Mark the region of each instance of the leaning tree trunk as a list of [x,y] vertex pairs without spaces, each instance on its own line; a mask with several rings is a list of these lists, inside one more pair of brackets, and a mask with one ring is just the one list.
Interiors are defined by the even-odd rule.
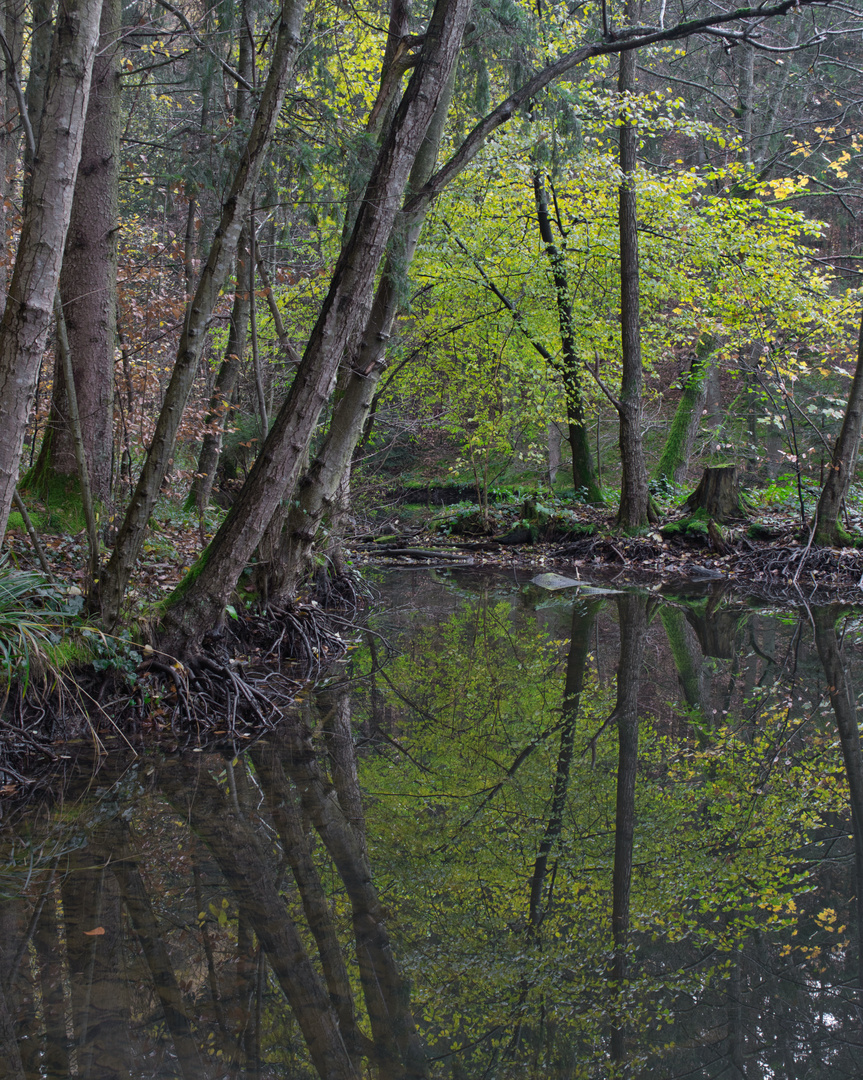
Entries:
[[[621,105],[622,113],[619,144],[619,156],[622,179],[619,190],[622,374],[620,397],[617,405],[619,416],[619,441],[622,470],[620,503],[617,522],[623,528],[637,528],[648,524],[649,506],[648,476],[644,457],[642,428],[643,408],[642,404],[643,376],[640,330],[640,296],[638,234],[635,178],[637,151],[637,131],[628,114],[628,104],[624,97]],[[635,49],[620,53],[619,92],[623,96],[634,92],[637,55]],[[628,22],[636,24],[640,10],[640,0],[628,0],[626,11]]]
[[184,652],[221,619],[225,604],[284,493],[292,493],[300,466],[323,406],[331,394],[340,360],[354,351],[359,334],[368,321],[375,278],[394,225],[408,177],[455,65],[470,5],[469,0],[438,0],[427,30],[420,59],[380,151],[351,238],[338,260],[327,296],[286,401],[279,412],[243,489],[209,548],[167,602],[164,643],[171,651]]
[[[60,278],[60,287],[91,492],[96,499],[106,502],[110,499],[112,471],[114,354],[116,327],[117,238],[120,113],[119,39],[121,14],[119,0],[104,0],[100,28],[100,43],[94,65],[79,168]],[[78,467],[63,365],[59,349],[54,371],[51,417],[30,482],[39,488],[50,474],[77,478]]]
[[839,515],[854,472],[863,426],[863,319],[862,317],[858,341],[858,359],[841,430],[836,443],[831,464],[819,500],[816,512],[814,542],[819,545],[840,546],[846,539],[839,525]]
[[80,158],[93,63],[98,39],[101,0],[69,0],[59,11],[41,130],[12,280],[0,330],[0,462],[0,537],[4,533],[17,481],[19,464],[37,372],[53,316],[54,297],[57,290],[63,249],[70,218],[75,179]]
[[[233,393],[237,383],[245,350],[249,319],[253,266],[251,252],[248,248],[248,225],[241,232],[237,249],[235,269],[235,290],[229,324],[228,337],[224,356],[209,403],[206,418],[207,430],[204,435],[198,460],[195,478],[186,501],[188,508],[195,507],[199,515],[203,515],[209,503],[223,443],[223,435]],[[249,83],[253,80],[253,52],[249,35],[244,32],[240,34],[239,72]],[[246,88],[238,83],[235,100],[235,122],[244,126],[250,111],[250,96]],[[254,16],[245,0],[244,16],[250,19]],[[202,131],[205,126],[202,118]]]
[[[268,530],[276,556],[268,566],[267,592],[271,596],[291,596],[308,567],[315,538],[325,517],[333,515],[345,475],[350,471],[353,455],[361,436],[375,397],[375,391],[386,365],[386,350],[399,305],[401,293],[400,286],[413,260],[426,212],[425,206],[416,213],[405,218],[393,239],[358,353],[351,368],[344,372],[336,391],[337,397],[327,435],[314,461],[297,486],[296,496],[284,514],[276,514]],[[432,174],[450,102],[455,73],[455,68],[412,168],[409,185],[411,191],[420,189]]]
[[630,902],[636,817],[635,811],[639,731],[638,698],[647,627],[647,602],[643,596],[628,594],[618,598],[620,645],[615,712],[618,729],[618,764],[617,773],[614,857],[612,876],[612,919],[613,957],[609,973],[610,1014],[612,1018],[610,1057],[618,1066],[626,1058],[626,1032],[625,981],[628,975],[630,910]]
[[149,520],[170,462],[183,411],[197,373],[209,321],[235,255],[241,230],[246,221],[259,174],[276,126],[299,46],[305,0],[283,0],[276,43],[266,84],[258,106],[252,128],[226,201],[210,252],[185,318],[176,360],[144,466],[117,538],[114,550],[103,574],[101,599],[103,621],[111,627],[119,621],[124,592],[142,545]]

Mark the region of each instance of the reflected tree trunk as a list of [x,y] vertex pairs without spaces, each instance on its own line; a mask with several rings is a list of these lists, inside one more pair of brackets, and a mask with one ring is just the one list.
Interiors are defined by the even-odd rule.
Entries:
[[154,913],[147,890],[140,873],[135,852],[130,851],[128,825],[119,819],[111,823],[111,868],[150,973],[155,991],[163,1010],[165,1023],[172,1037],[178,1061],[184,1080],[198,1080],[207,1076],[194,1039],[185,1004],[177,983],[172,964]]
[[408,989],[398,969],[386,926],[384,911],[373,882],[368,858],[347,815],[338,800],[336,791],[323,774],[312,747],[310,731],[296,731],[284,761],[285,771],[297,786],[304,811],[315,827],[336,867],[350,900],[360,976],[375,1047],[375,1063],[382,1080],[423,1080],[428,1076],[426,1057],[411,1013]]
[[863,761],[855,702],[855,694],[850,681],[835,629],[837,611],[829,606],[813,609],[816,648],[824,671],[831,703],[836,719],[849,789],[854,840],[856,892],[856,909],[858,940],[858,1004],[863,1004]]
[[276,748],[259,745],[249,750],[260,782],[265,792],[273,819],[279,834],[283,849],[301,897],[304,913],[316,943],[330,1000],[338,1016],[340,1027],[355,1068],[359,1068],[360,1033],[357,1029],[349,978],[337,933],[332,921],[329,903],[318,871],[311,857],[296,796],[285,774]]
[[349,1056],[337,1018],[325,988],[310,961],[301,938],[287,912],[257,838],[247,821],[239,816],[206,768],[206,763],[203,759],[197,766],[180,762],[163,781],[163,789],[209,848],[239,903],[245,910],[298,1023],[315,1068],[322,1080],[355,1080],[357,1073]]
[[617,679],[617,694],[615,710],[619,736],[613,877],[612,884],[612,930],[614,953],[611,974],[612,992],[618,997],[611,1037],[610,1054],[612,1062],[622,1066],[626,1057],[625,1005],[621,999],[627,974],[628,961],[627,952],[635,822],[635,800],[638,748],[638,697],[647,625],[647,597],[634,594],[624,594],[618,598],[620,633],[620,655]]
[[62,900],[71,992],[72,1026],[78,1075],[91,1080],[116,1080],[130,1075],[130,1044],[129,1009],[121,961],[122,925],[120,896],[116,880],[108,871],[103,855],[92,844],[70,854],[67,872],[62,879]]
[[560,743],[549,818],[534,865],[530,892],[529,923],[532,930],[538,930],[545,914],[542,898],[542,892],[546,878],[549,855],[560,839],[563,822],[563,813],[567,798],[575,734],[593,625],[601,603],[594,602],[586,606],[577,603],[573,608],[569,651],[565,683]]
[[50,1079],[70,1076],[70,1066],[66,1028],[66,1002],[64,988],[61,941],[58,921],[59,915],[54,884],[45,893],[34,931],[33,941],[39,975],[45,1038],[43,1062],[44,1074]]

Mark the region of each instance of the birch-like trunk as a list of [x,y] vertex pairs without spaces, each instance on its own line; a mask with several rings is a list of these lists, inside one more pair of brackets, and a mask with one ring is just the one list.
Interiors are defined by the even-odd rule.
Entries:
[[58,14],[45,107],[14,270],[0,330],[0,451],[0,536],[4,534],[17,481],[20,459],[37,373],[51,323],[79,162],[101,11],[101,0],[69,0]]

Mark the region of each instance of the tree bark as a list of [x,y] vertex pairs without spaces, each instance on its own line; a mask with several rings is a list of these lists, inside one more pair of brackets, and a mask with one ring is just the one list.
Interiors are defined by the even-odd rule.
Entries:
[[604,499],[598,483],[585,418],[581,363],[575,342],[571,298],[565,259],[554,240],[548,208],[548,200],[542,175],[536,169],[533,174],[533,185],[538,227],[551,270],[561,343],[562,360],[559,365],[565,390],[569,438],[572,456],[572,480],[576,493],[583,492],[584,502],[602,506]]
[[[0,11],[0,26],[8,44],[11,56],[3,56],[4,81],[2,98],[3,116],[0,125],[0,312],[5,301],[8,282],[7,277],[7,224],[12,203],[12,195],[15,183],[18,157],[19,135],[16,129],[16,119],[19,108],[21,57],[23,49],[25,5],[22,0],[6,0]],[[34,49],[31,41],[31,69]]]
[[107,625],[114,626],[119,620],[124,592],[143,542],[148,522],[169,466],[184,408],[197,372],[208,323],[236,252],[240,233],[246,221],[260,170],[276,127],[300,42],[305,0],[283,0],[269,75],[256,112],[255,118],[227,199],[223,206],[220,221],[194,296],[187,309],[175,364],[147,457],[102,580],[102,617]]
[[59,11],[42,125],[12,280],[0,330],[0,448],[0,535],[4,534],[17,479],[20,459],[37,372],[51,322],[79,160],[101,13],[101,0],[71,0]]
[[[112,475],[114,354],[116,331],[116,299],[120,104],[119,41],[121,12],[118,0],[103,0],[99,45],[94,65],[79,167],[60,277],[60,288],[91,491],[94,497],[106,504],[110,500]],[[58,349],[50,420],[33,475],[39,487],[48,471],[73,478],[79,473],[63,363]]]
[[[640,330],[640,286],[636,189],[637,135],[635,126],[628,117],[625,96],[635,90],[637,53],[633,50],[621,53],[618,86],[623,99],[619,143],[619,161],[622,177],[619,194],[622,374],[620,396],[617,405],[619,416],[619,442],[622,470],[620,503],[617,521],[622,528],[638,528],[648,524],[649,510],[648,475],[644,456],[642,431],[643,409],[642,399],[643,375]],[[631,25],[637,22],[640,10],[640,0],[627,0],[626,16]]]
[[[247,224],[240,233],[235,262],[235,288],[225,353],[209,403],[206,418],[207,430],[204,435],[194,480],[187,498],[187,507],[195,506],[199,515],[203,515],[209,503],[222,447],[224,429],[230,409],[229,405],[237,383],[246,345],[249,316],[253,268],[249,261]],[[247,82],[251,82],[253,71],[253,53],[249,34],[241,31],[238,70]],[[237,124],[246,124],[250,111],[250,95],[242,85],[238,83],[235,100],[235,116]],[[248,0],[243,10],[247,11]],[[202,131],[205,126],[202,116]]]
[[[386,351],[403,292],[402,284],[410,269],[427,210],[424,206],[416,214],[405,215],[396,228],[357,356],[349,368],[344,368],[336,387],[333,412],[327,434],[315,459],[297,485],[296,498],[275,512],[261,546],[263,569],[262,593],[270,597],[290,597],[309,567],[314,542],[324,520],[329,517],[332,530],[338,529],[339,494],[348,486],[352,460],[374,402],[376,390],[386,365]],[[432,175],[452,94],[455,75],[454,67],[411,170],[408,190],[420,189]],[[391,5],[390,40],[404,32],[405,6],[398,0]],[[382,92],[388,81],[387,57],[381,79]]]
[[438,0],[425,39],[420,59],[380,151],[351,238],[339,258],[326,299],[291,388],[239,497],[207,551],[168,601],[164,642],[170,651],[182,653],[221,619],[227,600],[284,494],[293,492],[300,465],[323,406],[331,394],[340,360],[355,351],[355,339],[369,318],[374,281],[393,228],[407,180],[456,62],[469,8],[469,0]]
[[863,317],[861,322],[858,340],[858,357],[842,427],[835,446],[832,459],[816,510],[814,543],[827,546],[841,546],[848,538],[839,525],[839,515],[854,473],[863,427]]

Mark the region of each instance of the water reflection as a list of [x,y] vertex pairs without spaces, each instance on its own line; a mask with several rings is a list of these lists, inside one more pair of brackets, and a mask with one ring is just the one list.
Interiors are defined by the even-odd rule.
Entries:
[[[497,578],[460,578],[444,583],[421,571],[383,580],[386,614],[353,655],[351,673],[310,695],[278,732],[246,750],[108,758],[94,776],[84,748],[54,800],[6,816],[0,831],[0,1075],[14,1077],[501,1078],[859,1076],[862,1063],[863,775],[852,664],[861,651],[857,618],[835,610],[758,611],[725,596],[552,596]],[[388,660],[380,631],[399,651]]]

